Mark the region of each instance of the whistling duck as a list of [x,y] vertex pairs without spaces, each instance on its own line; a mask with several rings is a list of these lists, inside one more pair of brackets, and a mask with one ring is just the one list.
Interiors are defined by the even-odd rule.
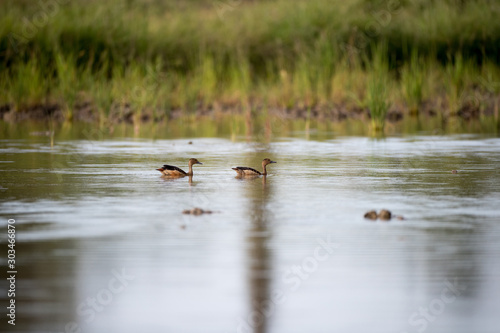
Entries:
[[203,164],[200,162],[195,158],[191,158],[188,163],[189,170],[187,173],[181,169],[175,166],[169,165],[164,165],[160,168],[155,170],[160,171],[164,176],[175,177],[192,176],[193,174],[192,166],[195,164]]
[[238,173],[238,176],[252,176],[267,175],[266,165],[273,163],[277,163],[275,161],[271,161],[269,158],[265,158],[262,162],[263,173],[262,171],[262,173],[252,168],[246,167],[241,167],[231,168],[234,170]]

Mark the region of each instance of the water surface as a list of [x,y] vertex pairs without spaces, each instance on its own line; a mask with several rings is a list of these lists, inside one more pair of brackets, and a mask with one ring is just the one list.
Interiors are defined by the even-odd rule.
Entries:
[[[40,332],[61,332],[79,329],[83,332],[344,332],[432,332],[475,333],[499,332],[498,303],[500,291],[500,139],[475,135],[416,135],[378,139],[327,134],[307,140],[299,133],[259,143],[240,137],[200,138],[193,135],[179,139],[99,138],[52,139],[42,136],[0,140],[0,209],[4,227],[8,218],[17,220],[17,326],[7,326],[7,331]],[[196,165],[193,178],[165,179],[154,169],[166,163],[187,169],[187,158],[196,156],[204,165]],[[231,166],[260,167],[261,160],[268,156],[279,163],[270,165],[267,178],[237,179]],[[363,218],[365,211],[386,208],[406,219],[372,222]],[[184,215],[181,211],[195,207],[213,210],[212,214],[198,216]]]

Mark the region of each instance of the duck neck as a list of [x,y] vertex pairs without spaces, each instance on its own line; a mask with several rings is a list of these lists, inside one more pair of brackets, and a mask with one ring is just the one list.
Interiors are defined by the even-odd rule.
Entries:
[[188,165],[188,175],[192,176],[193,175],[193,171],[192,166],[193,166],[190,162]]
[[262,175],[267,175],[266,164],[263,163],[262,165],[263,169],[263,171]]

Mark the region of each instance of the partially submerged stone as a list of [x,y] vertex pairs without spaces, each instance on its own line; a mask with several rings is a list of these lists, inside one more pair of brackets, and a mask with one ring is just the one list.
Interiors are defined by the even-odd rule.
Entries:
[[379,212],[378,217],[379,219],[387,221],[391,219],[392,215],[392,213],[388,210],[384,209]]
[[365,212],[364,218],[372,220],[376,220],[377,218],[377,214],[375,210],[371,210],[373,211],[370,211],[366,213]]
[[405,218],[401,215],[393,215],[390,210],[383,209],[377,214],[378,213],[374,210],[368,211],[369,212],[365,213],[364,218],[372,220],[376,220],[379,219],[384,221],[388,221],[392,219],[393,218],[400,220],[405,220]]
[[212,214],[213,212],[209,210],[204,210],[200,208],[197,207],[190,210],[185,210],[181,213],[186,214],[196,215],[208,214]]

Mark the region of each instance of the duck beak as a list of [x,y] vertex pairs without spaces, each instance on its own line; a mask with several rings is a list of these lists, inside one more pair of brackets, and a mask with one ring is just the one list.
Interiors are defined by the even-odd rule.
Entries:
[[276,163],[278,162],[272,161],[269,162],[272,163]]
[[198,161],[196,164],[202,164],[200,165],[204,164]]

